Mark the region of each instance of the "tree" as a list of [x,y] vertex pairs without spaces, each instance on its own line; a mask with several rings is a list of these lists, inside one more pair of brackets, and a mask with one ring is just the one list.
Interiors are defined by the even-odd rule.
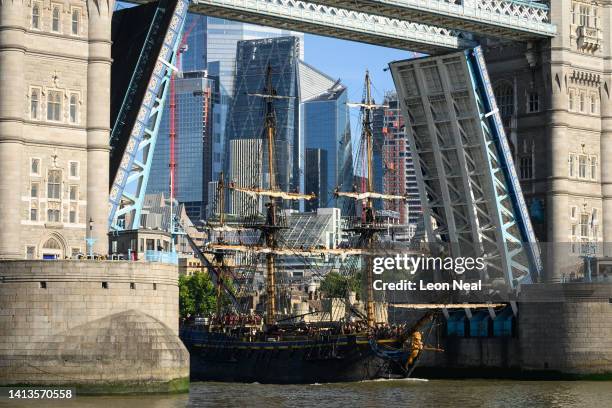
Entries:
[[329,272],[322,281],[320,286],[320,290],[325,293],[328,298],[345,298],[348,294],[348,292],[353,291],[359,294],[360,288],[360,278],[359,274],[349,275],[351,276],[342,275],[337,272]]
[[179,277],[179,311],[181,317],[186,317],[188,314],[193,315],[207,315],[215,311],[216,305],[216,298],[214,285],[207,273],[197,272],[190,276],[184,275]]

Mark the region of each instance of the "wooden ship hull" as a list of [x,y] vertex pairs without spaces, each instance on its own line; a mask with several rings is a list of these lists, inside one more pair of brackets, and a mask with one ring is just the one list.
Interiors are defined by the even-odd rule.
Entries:
[[219,334],[187,329],[183,329],[180,336],[191,354],[191,380],[207,381],[288,384],[304,384],[360,381],[381,378],[397,378],[402,369],[402,361],[406,361],[409,353],[396,353],[392,356],[385,356],[379,349],[380,345],[399,346],[395,340],[370,340],[366,335],[335,335],[313,339],[289,341],[240,341],[231,337]]

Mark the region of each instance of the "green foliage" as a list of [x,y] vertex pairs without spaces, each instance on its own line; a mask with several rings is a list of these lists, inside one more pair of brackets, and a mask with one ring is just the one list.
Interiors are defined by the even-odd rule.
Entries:
[[360,290],[360,276],[357,274],[350,276],[346,276],[336,272],[330,272],[325,277],[321,283],[320,290],[325,293],[327,297],[334,298],[345,298],[350,290],[359,294]]
[[[179,277],[179,311],[181,317],[185,317],[189,314],[206,316],[216,311],[216,289],[207,272],[197,272],[190,276],[183,275]],[[221,302],[222,309],[232,304],[229,298],[223,291]],[[231,279],[227,279],[224,284],[231,292],[235,294],[236,290]]]
[[216,310],[216,295],[214,286],[210,278],[207,273],[197,272],[190,276],[179,276],[179,311],[181,317],[186,317],[187,314],[194,315],[208,315]]

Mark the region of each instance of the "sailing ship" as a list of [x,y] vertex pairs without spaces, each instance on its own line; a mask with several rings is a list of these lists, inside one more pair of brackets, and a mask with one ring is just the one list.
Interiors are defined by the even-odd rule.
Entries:
[[[217,188],[219,218],[208,227],[216,232],[216,238],[196,252],[208,269],[217,289],[217,310],[215,315],[197,324],[183,325],[180,335],[191,355],[191,377],[196,380],[272,383],[314,383],[356,381],[395,376],[409,376],[424,351],[428,349],[426,338],[436,323],[437,314],[427,311],[413,326],[390,329],[378,320],[374,295],[372,263],[379,235],[389,227],[377,217],[373,200],[404,200],[403,196],[386,195],[374,191],[372,111],[377,107],[372,100],[369,73],[365,75],[364,99],[358,105],[362,114],[362,140],[365,168],[368,176],[360,191],[355,185],[349,192],[337,187],[335,196],[349,201],[359,213],[347,225],[346,231],[353,237],[349,246],[329,249],[317,247],[287,248],[284,244],[282,234],[287,227],[286,214],[283,210],[286,203],[313,199],[315,195],[281,190],[276,180],[275,144],[276,128],[275,101],[281,99],[272,85],[272,70],[268,65],[265,89],[251,96],[265,100],[265,115],[262,136],[263,155],[268,174],[267,186],[240,186],[233,182],[225,183],[221,174]],[[305,321],[304,314],[296,316],[282,311],[277,305],[279,284],[277,280],[279,260],[286,255],[306,259],[322,256],[359,259],[356,263],[364,276],[365,311],[351,308],[352,318],[342,321]],[[253,266],[259,258],[262,266],[256,272],[265,276],[265,309],[260,313],[246,313],[240,297],[245,294],[242,284],[250,279],[243,269],[227,260],[237,259],[236,254]],[[229,225],[223,213],[226,190],[241,193],[263,204],[255,208],[265,208],[262,214],[248,214],[244,223]],[[232,242],[229,237],[240,237],[240,230],[256,231],[257,240]],[[223,299],[228,299],[231,312],[223,312]]]

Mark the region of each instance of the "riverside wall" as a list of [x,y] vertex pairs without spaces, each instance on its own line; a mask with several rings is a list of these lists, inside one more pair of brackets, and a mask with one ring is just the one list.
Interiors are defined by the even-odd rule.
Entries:
[[178,337],[178,271],[176,266],[157,263],[114,261],[4,261],[0,262],[0,384],[55,385],[71,385],[84,392],[179,392],[188,390],[189,354]]

